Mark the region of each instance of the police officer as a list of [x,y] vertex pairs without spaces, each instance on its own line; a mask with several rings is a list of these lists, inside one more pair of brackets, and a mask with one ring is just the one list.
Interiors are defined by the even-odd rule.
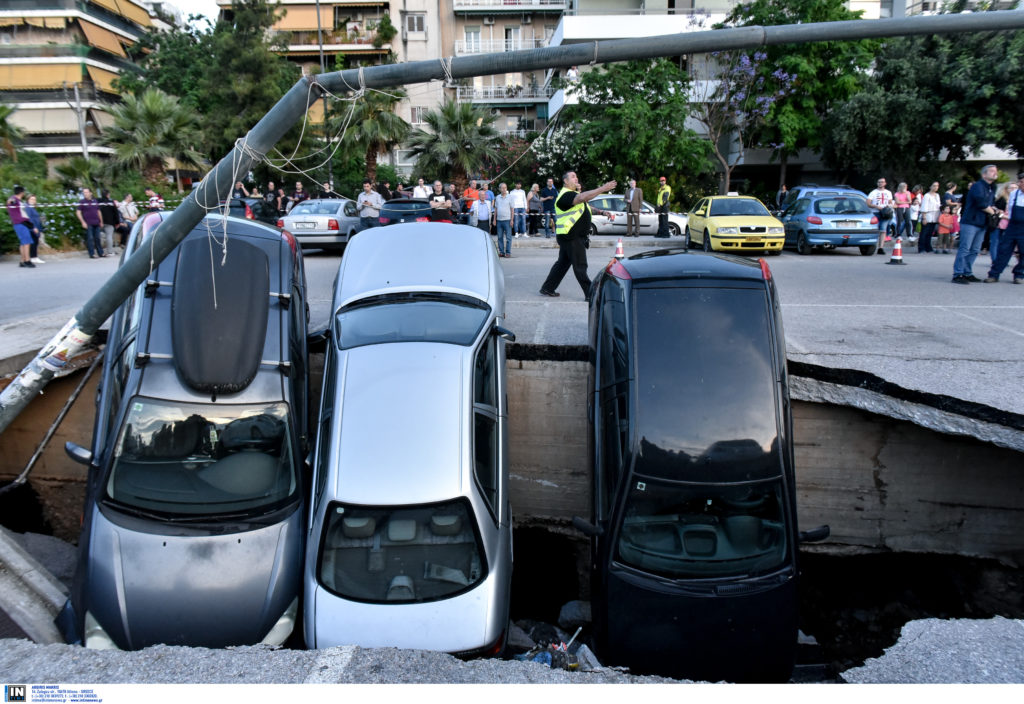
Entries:
[[[556,240],[559,248],[559,254],[540,290],[541,295],[552,297],[560,296],[556,290],[570,267],[583,291],[586,301],[590,300],[590,281],[587,273],[586,240],[589,235],[591,224],[591,209],[587,202],[601,194],[615,190],[617,181],[610,181],[596,189],[584,192],[577,192],[579,180],[575,172],[569,171],[563,175],[563,186],[555,201]],[[595,210],[594,212],[607,215],[607,211]]]
[[659,216],[659,229],[656,237],[663,238],[669,238],[670,234],[668,217],[670,208],[671,189],[667,182],[667,178],[663,176],[659,178],[660,184],[660,188],[657,195],[657,205]]

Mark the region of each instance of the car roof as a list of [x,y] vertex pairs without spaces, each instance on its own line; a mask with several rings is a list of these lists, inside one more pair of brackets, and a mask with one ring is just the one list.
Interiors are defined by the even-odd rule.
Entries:
[[[368,296],[404,291],[439,291],[465,294],[495,305],[499,294],[503,298],[503,283],[494,246],[487,233],[469,226],[435,222],[404,223],[378,228],[370,228],[355,234],[348,243],[338,274],[333,310],[337,310],[351,302]],[[505,315],[503,310],[495,312]]]
[[634,282],[697,279],[738,280],[764,283],[764,275],[759,261],[726,254],[693,252],[683,248],[671,248],[645,252],[619,260]]

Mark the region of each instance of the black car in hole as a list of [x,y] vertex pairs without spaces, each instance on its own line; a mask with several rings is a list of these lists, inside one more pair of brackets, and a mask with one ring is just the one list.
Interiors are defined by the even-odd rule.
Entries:
[[797,531],[792,426],[780,305],[767,262],[667,248],[611,262],[593,281],[589,326],[591,371],[588,393],[593,489],[592,520],[574,519],[575,526],[591,537],[592,605],[595,645],[602,662],[630,667],[635,672],[711,681],[762,682],[787,681],[793,668],[797,642],[797,548],[800,540],[822,539],[829,533],[826,526],[801,536]]

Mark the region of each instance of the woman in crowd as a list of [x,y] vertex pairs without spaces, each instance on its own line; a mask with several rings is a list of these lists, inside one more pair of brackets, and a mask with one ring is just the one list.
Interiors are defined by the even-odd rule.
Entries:
[[26,200],[25,213],[31,222],[33,230],[31,234],[33,240],[30,246],[30,261],[34,264],[41,264],[45,261],[38,257],[38,247],[45,228],[45,222],[43,217],[36,208],[37,202],[37,197],[33,194],[28,194]]
[[999,219],[996,227],[991,229],[989,233],[989,252],[992,260],[995,260],[998,252],[999,242],[1009,222],[1006,214],[1010,196],[1018,187],[1015,182],[1008,182],[1000,185],[997,190],[994,202],[994,207],[1004,216]]
[[527,194],[527,207],[529,223],[528,232],[531,236],[538,234],[542,209],[542,203],[540,199],[540,186],[535,182]]
[[932,247],[932,239],[937,226],[941,208],[941,197],[939,193],[940,182],[933,182],[928,192],[921,197],[920,218],[922,225],[921,234],[918,243],[918,253],[940,253]]
[[896,192],[893,196],[894,200],[894,205],[896,234],[897,238],[904,238],[909,239],[913,233],[912,228],[912,222],[910,216],[910,209],[912,198],[912,194],[908,191],[907,182],[900,182]]

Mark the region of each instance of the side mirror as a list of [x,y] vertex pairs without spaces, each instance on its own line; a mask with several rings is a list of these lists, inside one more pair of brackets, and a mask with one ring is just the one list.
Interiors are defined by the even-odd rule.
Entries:
[[515,342],[516,338],[515,334],[509,330],[500,326],[495,325],[493,329],[494,334],[499,336],[509,342]]
[[807,531],[799,531],[799,541],[801,544],[806,543],[818,542],[824,540],[830,536],[830,528],[827,524]]
[[604,532],[602,528],[591,523],[578,516],[574,516],[572,519],[572,523],[575,528],[587,536],[594,537],[602,536]]
[[75,462],[87,466],[92,465],[93,453],[89,450],[70,441],[65,443],[65,451],[69,458]]

